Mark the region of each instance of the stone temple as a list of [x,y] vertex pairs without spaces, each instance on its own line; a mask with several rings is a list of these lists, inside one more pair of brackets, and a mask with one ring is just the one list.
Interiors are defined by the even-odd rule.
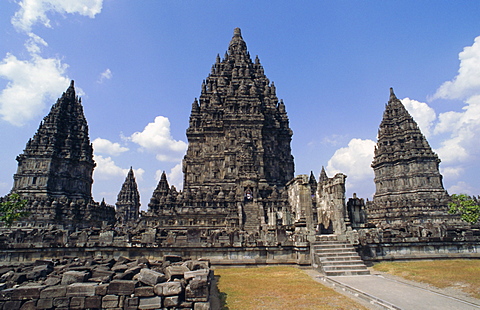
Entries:
[[[439,168],[440,159],[432,150],[418,126],[392,90],[380,125],[373,163],[376,191],[372,201],[357,197],[345,198],[345,174],[339,173],[330,178],[322,168],[317,181],[314,174],[294,176],[294,161],[291,150],[292,133],[284,102],[277,98],[275,85],[266,76],[258,57],[252,60],[240,30],[236,28],[224,57],[217,56],[210,73],[203,82],[199,97],[193,100],[187,132],[188,148],[183,160],[184,189],[171,187],[164,172],[152,195],[146,212],[140,210],[140,197],[132,168],[128,173],[119,193],[115,207],[92,200],[93,151],[80,99],[76,96],[73,82],[53,107],[17,159],[18,167],[12,190],[28,200],[27,207],[31,215],[11,227],[0,227],[0,258],[4,261],[21,261],[65,255],[87,256],[99,253],[106,256],[157,257],[176,254],[195,258],[206,257],[218,265],[294,264],[302,266],[313,266],[328,274],[363,274],[365,265],[354,265],[339,271],[335,258],[328,258],[330,252],[349,248],[366,260],[451,257],[480,257],[480,230],[478,225],[468,225],[448,212],[449,195],[444,189]],[[321,253],[326,244],[331,251]]]

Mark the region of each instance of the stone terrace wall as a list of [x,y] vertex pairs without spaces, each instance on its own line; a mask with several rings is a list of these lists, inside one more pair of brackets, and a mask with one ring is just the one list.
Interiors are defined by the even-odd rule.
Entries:
[[208,260],[183,260],[178,256],[166,256],[162,262],[153,261],[143,258],[135,260],[123,257],[116,260],[99,257],[88,259],[71,258],[66,257],[58,260],[46,261],[37,261],[33,264],[14,267],[4,267],[0,269],[0,309],[10,310],[43,309],[122,309],[126,310],[143,309],[181,309],[210,310],[210,292],[213,275]]

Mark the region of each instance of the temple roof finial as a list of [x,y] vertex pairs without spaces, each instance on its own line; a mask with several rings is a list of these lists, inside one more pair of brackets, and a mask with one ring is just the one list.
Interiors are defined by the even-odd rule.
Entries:
[[238,36],[241,37],[241,29],[237,27],[237,28],[234,29],[234,37],[236,36],[237,38]]
[[392,87],[390,87],[390,97],[389,101],[396,100],[397,98]]

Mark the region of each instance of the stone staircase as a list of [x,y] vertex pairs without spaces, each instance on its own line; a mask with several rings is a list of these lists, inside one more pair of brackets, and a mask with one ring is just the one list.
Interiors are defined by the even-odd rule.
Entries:
[[371,273],[367,268],[354,248],[350,243],[343,241],[338,241],[337,236],[335,235],[323,235],[317,236],[317,240],[311,243],[311,252],[313,256],[313,266],[327,276],[363,275],[367,275]]
[[248,202],[243,204],[244,217],[244,230],[248,232],[258,232],[260,227],[260,218],[259,209],[257,204],[253,202]]

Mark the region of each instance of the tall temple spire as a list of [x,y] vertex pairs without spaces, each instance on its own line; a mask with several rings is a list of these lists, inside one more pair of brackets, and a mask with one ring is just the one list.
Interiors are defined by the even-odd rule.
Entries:
[[211,72],[202,85],[202,90],[198,104],[193,105],[187,136],[189,145],[184,161],[184,186],[186,190],[212,185],[218,192],[221,187],[229,188],[236,187],[242,181],[250,180],[255,183],[264,182],[266,186],[276,186],[283,188],[287,182],[293,178],[294,166],[290,143],[292,134],[286,113],[284,103],[279,101],[276,95],[275,85],[268,80],[258,58],[253,62],[247,50],[247,46],[239,28],[235,29],[224,60],[215,63]]
[[[391,215],[396,213],[384,211],[387,203],[392,204],[397,203],[405,208],[409,205],[418,207],[416,212],[427,214],[431,211],[422,210],[418,205],[436,205],[444,211],[448,196],[442,184],[442,177],[439,171],[440,160],[431,148],[425,137],[421,132],[417,124],[400,100],[396,97],[391,87],[389,100],[384,112],[378,133],[378,139],[374,153],[374,158],[372,164],[375,176],[376,191],[373,199],[373,203],[369,205],[369,219],[375,220],[376,217],[380,218],[385,216],[385,212]],[[403,217],[408,211],[404,210]]]
[[73,80],[68,88],[52,107],[49,113],[43,120],[33,138],[29,140],[23,153],[17,157],[18,165],[17,172],[14,176],[14,184],[12,192],[33,196],[48,197],[65,197],[71,199],[82,199],[86,201],[92,201],[91,188],[93,181],[92,176],[95,165],[93,158],[93,149],[89,139],[87,123],[80,100],[76,95]]
[[117,209],[117,218],[122,222],[134,221],[138,219],[139,215],[140,203],[140,196],[138,190],[136,181],[134,175],[133,169],[131,166],[130,169],[119,193],[117,197],[116,207]]

